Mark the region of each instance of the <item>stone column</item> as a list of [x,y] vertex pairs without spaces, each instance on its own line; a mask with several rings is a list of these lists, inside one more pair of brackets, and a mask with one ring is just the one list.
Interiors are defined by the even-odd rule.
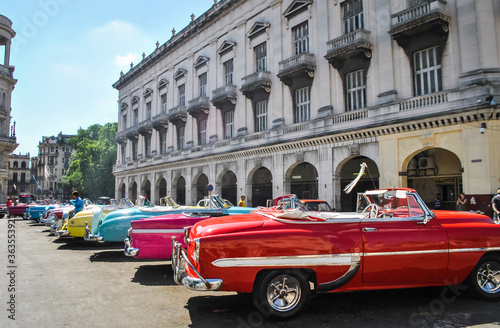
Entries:
[[8,40],[5,45],[4,62],[4,66],[9,66],[10,60],[10,54],[11,44],[11,40]]

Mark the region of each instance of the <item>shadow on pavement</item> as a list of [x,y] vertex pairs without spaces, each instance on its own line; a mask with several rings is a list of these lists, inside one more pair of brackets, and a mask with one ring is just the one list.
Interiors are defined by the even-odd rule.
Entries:
[[138,283],[142,285],[149,286],[175,286],[176,284],[173,279],[173,272],[169,261],[168,264],[154,265],[143,265],[138,268],[134,276],[131,280],[131,282]]
[[90,262],[132,262],[137,261],[133,258],[128,257],[124,254],[123,250],[115,250],[111,251],[107,251],[97,252],[93,254],[89,257]]
[[475,325],[492,324],[497,325],[500,319],[500,314],[491,312],[485,313],[484,308],[485,301],[474,300],[465,295],[463,288],[439,287],[345,293],[332,293],[315,295],[310,300],[308,307],[297,316],[287,320],[282,320],[266,317],[255,308],[251,295],[223,295],[217,296],[211,295],[190,297],[186,307],[189,311],[192,324],[190,327],[288,327],[308,327],[313,323],[322,327],[331,327],[353,328],[364,327],[368,328],[381,327],[462,327]]
[[[60,238],[54,237],[52,242],[56,244],[61,244],[56,248],[59,250],[111,250],[115,249],[119,250],[123,250],[124,246],[123,243],[103,243],[87,242],[82,239],[84,238],[80,238],[66,237]],[[123,254],[123,251],[120,252]]]

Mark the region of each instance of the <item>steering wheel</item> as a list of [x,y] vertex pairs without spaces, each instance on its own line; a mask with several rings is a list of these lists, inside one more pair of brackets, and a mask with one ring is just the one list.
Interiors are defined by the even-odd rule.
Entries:
[[378,217],[379,207],[375,204],[370,204],[363,210],[362,215],[367,218],[376,218]]

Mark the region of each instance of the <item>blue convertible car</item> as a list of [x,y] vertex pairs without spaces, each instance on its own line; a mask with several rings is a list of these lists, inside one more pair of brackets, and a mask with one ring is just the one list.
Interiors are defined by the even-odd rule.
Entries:
[[84,240],[88,241],[107,242],[122,242],[127,237],[132,221],[169,214],[173,214],[185,212],[201,212],[206,213],[215,212],[219,212],[226,215],[243,214],[248,213],[257,208],[249,207],[229,207],[220,199],[218,195],[211,196],[206,207],[200,207],[180,206],[174,200],[169,197],[164,198],[165,201],[163,206],[142,206],[118,210],[111,213],[104,217],[102,217],[98,220],[93,220],[91,226],[86,225],[86,231]]

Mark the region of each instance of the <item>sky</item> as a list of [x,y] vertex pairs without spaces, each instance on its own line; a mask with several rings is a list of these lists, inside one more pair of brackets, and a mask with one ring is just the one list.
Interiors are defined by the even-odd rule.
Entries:
[[[198,17],[214,5],[214,0],[189,0],[185,1],[167,0],[0,0],[0,14],[10,19],[16,35],[12,41],[10,65],[15,66],[14,78],[18,80],[12,95],[11,123],[16,122],[16,134],[18,146],[14,154],[25,154],[29,152],[32,157],[38,155],[38,144],[44,136],[55,136],[61,132],[65,134],[76,134],[79,128],[85,129],[94,124],[104,124],[118,121],[118,91],[111,86],[119,79],[121,70],[125,73],[130,69],[130,63],[139,64],[143,51],[148,55],[154,51],[157,41],[162,44],[169,40],[174,28],[178,32],[188,25],[192,14]],[[0,52],[0,64],[4,63],[3,47]]]

